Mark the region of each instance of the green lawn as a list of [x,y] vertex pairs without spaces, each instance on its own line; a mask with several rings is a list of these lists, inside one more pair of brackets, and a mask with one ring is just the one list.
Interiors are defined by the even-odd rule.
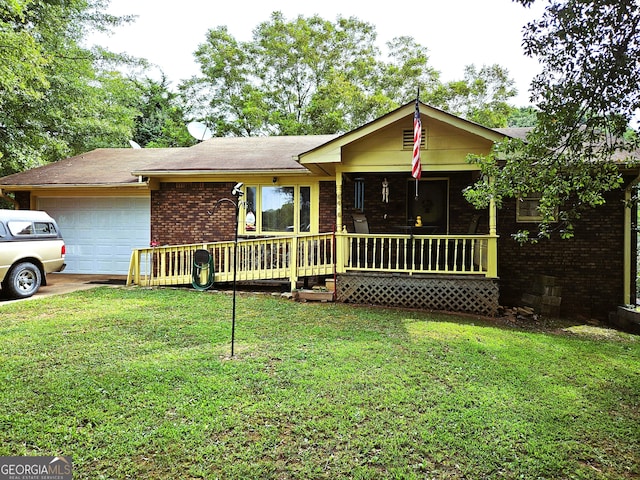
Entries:
[[384,479],[516,479],[550,478],[640,479],[640,337],[595,328],[579,327],[546,332],[504,327],[476,318],[335,304],[299,303],[267,295],[239,295],[237,304],[236,357],[230,358],[231,298],[228,294],[165,289],[104,288],[0,306],[0,455],[72,455],[75,478],[189,479],[194,478],[249,479]]

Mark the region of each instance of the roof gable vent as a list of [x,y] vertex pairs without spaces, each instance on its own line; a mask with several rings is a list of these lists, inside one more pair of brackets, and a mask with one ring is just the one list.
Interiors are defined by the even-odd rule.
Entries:
[[[404,129],[403,132],[403,150],[413,150],[413,129]],[[423,127],[421,137],[421,148],[425,148],[426,143],[425,140],[426,136],[425,134],[425,130]]]

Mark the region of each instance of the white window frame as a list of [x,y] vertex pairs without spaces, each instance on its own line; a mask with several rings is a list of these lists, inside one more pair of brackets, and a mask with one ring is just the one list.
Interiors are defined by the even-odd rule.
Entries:
[[[542,195],[533,193],[526,196],[517,198],[516,209],[516,223],[530,223],[539,222],[543,219],[540,213],[533,214],[531,213],[534,209],[537,213],[540,202],[541,196]],[[529,203],[531,205],[527,208],[523,208],[525,203]],[[553,217],[557,217],[557,209]]]
[[[241,203],[239,225],[239,233],[243,235],[252,236],[282,236],[303,233],[312,233],[317,232],[318,226],[318,188],[316,184],[291,182],[275,185],[272,183],[252,183],[245,186],[245,201]],[[262,193],[264,187],[273,187],[294,188],[294,197],[293,201],[294,209],[293,230],[271,231],[264,231],[262,223]],[[310,210],[309,214],[310,218],[309,230],[301,230],[301,188],[309,188]],[[255,204],[252,211],[255,216],[255,230],[249,230],[246,222],[249,211],[246,201],[246,191],[251,188],[255,189]]]

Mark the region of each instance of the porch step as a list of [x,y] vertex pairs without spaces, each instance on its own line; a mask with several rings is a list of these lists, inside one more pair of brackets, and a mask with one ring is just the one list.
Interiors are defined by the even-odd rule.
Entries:
[[292,294],[294,300],[302,302],[312,301],[329,302],[333,302],[334,293],[325,289],[314,289],[316,288],[310,290],[306,289],[293,291]]

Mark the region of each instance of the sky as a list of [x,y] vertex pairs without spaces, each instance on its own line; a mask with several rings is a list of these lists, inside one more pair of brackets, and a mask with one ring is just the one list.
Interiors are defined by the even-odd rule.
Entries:
[[154,75],[158,78],[160,70],[165,73],[172,85],[199,73],[193,54],[199,45],[205,41],[207,30],[226,25],[230,34],[240,41],[252,40],[252,32],[258,24],[269,20],[272,12],[280,10],[288,21],[300,16],[309,17],[316,14],[334,23],[338,16],[358,18],[375,26],[378,35],[377,44],[382,49],[387,41],[400,36],[410,36],[428,49],[431,67],[441,72],[441,80],[446,81],[462,79],[465,65],[473,64],[479,68],[485,65],[499,64],[508,70],[511,78],[515,80],[519,95],[512,101],[515,106],[529,106],[528,86],[540,68],[536,60],[525,56],[522,49],[522,28],[528,22],[540,16],[541,8],[528,9],[510,0],[422,0],[418,2],[377,2],[357,0],[325,0],[306,2],[288,0],[256,1],[183,0],[179,3],[165,0],[111,0],[108,12],[118,15],[138,15],[136,21],[129,25],[117,28],[110,36],[94,35],[89,38],[89,43],[103,45],[110,50],[148,59],[157,67]]

